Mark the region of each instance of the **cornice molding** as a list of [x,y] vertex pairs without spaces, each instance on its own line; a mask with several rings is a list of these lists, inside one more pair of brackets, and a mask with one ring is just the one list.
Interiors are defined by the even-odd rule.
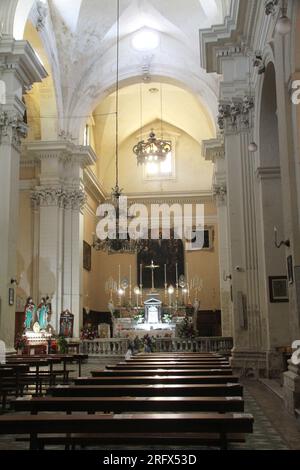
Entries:
[[160,194],[162,193],[147,195],[142,195],[138,194],[128,193],[126,195],[130,204],[138,203],[139,204],[170,204],[192,204],[199,203],[212,202],[213,194],[212,190],[203,190],[203,191],[168,193]]
[[58,159],[64,163],[68,163],[76,160],[79,161],[81,168],[85,169],[87,167],[95,164],[97,160],[96,154],[90,146],[79,146],[70,141],[64,140],[60,140],[56,141],[34,141],[24,144],[24,161],[31,160],[33,156],[35,161],[40,161],[43,159],[52,159],[50,158]]
[[225,149],[224,140],[222,136],[218,136],[218,137],[214,139],[204,140],[202,142],[202,153],[205,159],[206,160],[215,163],[217,159],[221,159],[225,158]]
[[281,177],[281,170],[279,166],[275,166],[277,167],[258,167],[255,172],[256,173],[256,177],[261,180],[270,179],[280,179]]
[[95,201],[99,203],[105,200],[109,197],[108,196],[95,174],[94,174],[90,168],[85,168],[85,170],[83,176],[83,181],[85,188],[87,192],[91,197],[95,199]]
[[47,73],[30,44],[26,41],[17,41],[11,38],[3,37],[0,42],[0,70],[3,72],[9,72],[13,71],[17,76],[21,84],[25,87],[30,87],[33,83],[40,82],[49,75]]

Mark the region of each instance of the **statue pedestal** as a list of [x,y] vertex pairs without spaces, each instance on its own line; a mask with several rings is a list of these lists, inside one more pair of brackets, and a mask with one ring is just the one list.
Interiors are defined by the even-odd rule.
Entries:
[[295,365],[289,360],[288,371],[283,373],[284,383],[284,400],[287,411],[293,415],[295,415],[295,410],[300,407],[300,365]]

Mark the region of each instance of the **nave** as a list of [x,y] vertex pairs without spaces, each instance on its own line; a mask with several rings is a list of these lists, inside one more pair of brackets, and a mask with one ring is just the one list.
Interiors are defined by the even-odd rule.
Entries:
[[[56,385],[44,384],[38,391],[23,389],[21,398],[9,395],[8,404],[0,419],[0,449],[21,450],[35,447],[55,450],[64,449],[89,449],[106,450],[108,445],[111,450],[130,449],[213,449],[278,450],[299,449],[297,438],[298,429],[292,419],[284,410],[279,398],[252,379],[240,381],[233,373],[226,358],[218,354],[173,353],[165,354],[145,354],[141,353],[126,361],[115,361],[91,363],[82,357],[81,378],[74,363],[68,377]],[[61,369],[61,365],[55,364],[52,371]],[[67,364],[77,359],[70,355]],[[7,368],[17,361],[8,361]],[[33,431],[30,439],[28,435],[29,429]],[[47,435],[41,434],[47,427]],[[26,359],[20,358],[20,363]]]

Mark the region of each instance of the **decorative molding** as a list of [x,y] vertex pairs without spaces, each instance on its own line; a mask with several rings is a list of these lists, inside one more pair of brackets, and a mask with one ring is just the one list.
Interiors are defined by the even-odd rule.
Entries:
[[227,191],[227,187],[225,183],[221,184],[214,184],[213,187],[213,194],[219,204],[221,201],[222,203],[226,201]]
[[83,181],[86,192],[87,192],[94,198],[96,202],[100,202],[108,198],[108,196],[101,184],[96,176],[92,171],[90,168],[86,168],[83,174]]
[[27,125],[23,121],[20,115],[16,113],[9,113],[3,110],[0,114],[0,143],[2,143],[3,139],[7,138],[10,143],[20,149],[22,139],[25,139],[27,137],[28,129]]
[[275,166],[277,167],[258,167],[256,170],[256,177],[261,180],[270,179],[280,179],[281,177],[281,171],[280,166]]
[[10,71],[15,74],[20,83],[24,87],[30,87],[33,83],[40,82],[49,75],[46,71],[28,41],[17,41],[8,37],[3,37],[0,43],[0,70]]
[[146,195],[134,194],[127,193],[126,195],[131,205],[132,204],[136,203],[141,204],[172,204],[188,204],[203,203],[208,201],[212,201],[213,195],[212,189],[204,191],[186,192],[171,193],[159,194]]
[[240,132],[244,130],[249,130],[251,125],[251,113],[254,108],[254,98],[247,96],[243,96],[245,97],[241,100],[234,99],[230,102],[220,102],[219,107],[219,113],[217,119],[220,131],[225,133],[228,132]]
[[258,71],[258,75],[260,75],[264,74],[266,69],[265,65],[265,61],[264,61],[262,52],[260,51],[256,51],[253,60],[253,65]]
[[58,207],[66,209],[78,210],[82,211],[86,202],[86,196],[84,191],[82,188],[78,189],[73,189],[65,190],[60,187],[37,187],[31,194],[31,199],[35,207],[39,206],[42,207]]
[[205,159],[205,160],[214,162],[215,163],[217,159],[224,159],[225,157],[225,151],[224,140],[222,134],[215,139],[211,139],[202,141],[202,152]]
[[24,144],[24,152],[29,156],[34,156],[35,160],[39,161],[43,159],[52,159],[50,158],[58,159],[65,164],[70,163],[75,163],[76,159],[79,161],[81,168],[85,168],[96,163],[98,157],[90,146],[79,146],[67,140],[62,140],[58,141],[34,141]]
[[278,12],[279,6],[279,0],[265,0],[265,4],[264,6],[265,10],[265,14],[268,16],[270,15],[274,15]]
[[47,5],[39,0],[38,0],[36,4],[37,15],[36,28],[39,33],[45,26],[48,14],[48,10]]

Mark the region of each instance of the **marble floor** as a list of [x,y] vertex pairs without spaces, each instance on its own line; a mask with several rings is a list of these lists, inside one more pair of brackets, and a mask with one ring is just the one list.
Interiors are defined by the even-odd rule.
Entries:
[[[242,444],[231,444],[229,449],[250,450],[300,450],[300,426],[295,417],[289,415],[286,411],[282,400],[266,386],[262,383],[255,380],[248,379],[242,382],[244,383],[245,413],[251,413],[254,417],[254,430],[253,434],[248,436],[246,442]],[[0,450],[22,450],[28,448],[28,443],[17,441],[11,436],[0,436]],[[90,370],[103,368],[108,361],[89,362],[83,366],[82,375],[89,375]],[[147,449],[159,449],[158,445],[144,448]],[[122,449],[118,446],[112,446],[112,450],[117,450]],[[77,377],[77,371],[74,371],[72,375]],[[114,362],[109,359],[109,363]],[[176,446],[176,450],[181,449]],[[199,447],[200,450],[205,448]],[[135,449],[141,449],[136,447]]]

